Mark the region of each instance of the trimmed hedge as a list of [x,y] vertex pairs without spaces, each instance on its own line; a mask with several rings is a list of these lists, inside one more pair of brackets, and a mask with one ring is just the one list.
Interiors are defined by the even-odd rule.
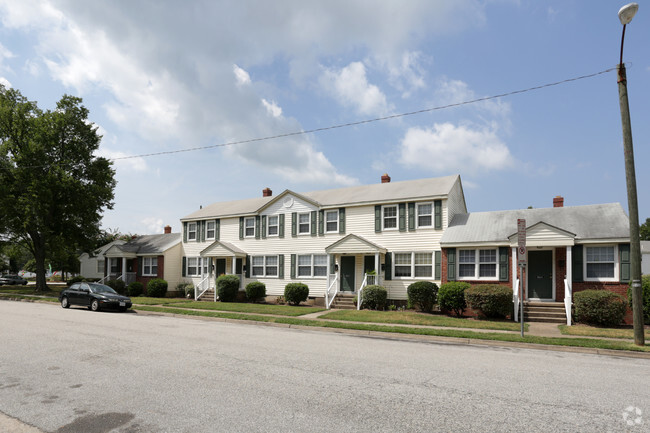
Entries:
[[449,312],[453,311],[458,317],[461,317],[463,312],[467,305],[464,294],[465,290],[471,287],[470,283],[462,282],[449,282],[442,284],[438,292],[438,302],[441,310]]
[[149,281],[146,287],[146,292],[148,297],[154,297],[163,298],[166,296],[168,288],[168,284],[166,280],[157,278]]
[[[642,278],[642,295],[643,315],[645,325],[650,325],[650,275],[643,275]],[[630,309],[633,309],[633,300],[631,292],[631,287],[629,287],[627,293],[629,305]]]
[[296,306],[308,299],[309,289],[307,285],[302,283],[290,283],[285,286],[284,297],[288,304]]
[[256,302],[260,299],[266,297],[266,287],[264,283],[257,281],[252,282],[248,283],[245,289],[247,299],[252,302]]
[[222,275],[218,277],[216,282],[217,286],[217,291],[220,302],[232,302],[236,301],[237,295],[239,288],[240,281],[238,275]]
[[438,287],[435,283],[427,281],[419,281],[409,285],[407,289],[408,302],[411,305],[418,308],[421,312],[431,312],[437,301]]
[[492,284],[474,285],[465,290],[465,298],[468,305],[472,308],[479,311],[488,318],[503,318],[513,312],[512,289],[502,285]]
[[627,309],[627,303],[621,295],[605,290],[586,290],[575,293],[573,299],[575,311],[574,314],[575,321],[588,324],[607,327],[618,326],[624,319]]
[[104,284],[112,288],[118,293],[122,295],[127,295],[128,293],[126,288],[126,284],[121,280],[107,280]]
[[387,300],[387,291],[384,287],[377,285],[369,285],[364,288],[362,292],[362,303],[361,308],[365,308],[375,310],[383,310],[386,308]]
[[129,297],[137,297],[143,294],[144,288],[142,283],[140,282],[135,281],[128,285],[127,289]]

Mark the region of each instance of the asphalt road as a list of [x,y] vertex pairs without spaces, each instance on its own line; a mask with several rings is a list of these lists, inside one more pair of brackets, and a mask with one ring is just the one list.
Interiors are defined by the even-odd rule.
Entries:
[[560,352],[390,340],[326,332],[130,313],[91,312],[80,308],[65,310],[53,305],[0,301],[0,412],[47,432],[130,432],[404,432],[457,431],[461,432],[650,431],[650,364],[647,360]]

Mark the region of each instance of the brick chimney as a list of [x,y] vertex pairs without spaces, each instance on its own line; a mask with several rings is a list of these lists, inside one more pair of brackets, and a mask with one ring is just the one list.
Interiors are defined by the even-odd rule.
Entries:
[[386,173],[381,176],[381,183],[390,183],[391,179],[389,175]]
[[172,227],[170,225],[166,225],[164,228],[164,234],[171,234],[172,230]]
[[563,207],[564,202],[564,198],[561,196],[557,196],[553,198],[553,207]]
[[267,187],[268,188],[263,189],[262,194],[263,192],[263,197],[271,197],[272,195],[272,191],[271,189]]

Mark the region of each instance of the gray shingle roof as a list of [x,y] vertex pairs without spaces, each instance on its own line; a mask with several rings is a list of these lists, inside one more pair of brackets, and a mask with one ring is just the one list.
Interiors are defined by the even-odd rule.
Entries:
[[168,249],[181,241],[181,237],[180,233],[171,233],[169,234],[143,235],[129,241],[122,245],[117,245],[114,247],[124,252],[135,253],[139,255],[156,254],[161,254]]
[[509,237],[517,232],[517,219],[524,218],[528,227],[540,222],[545,223],[575,234],[576,240],[599,239],[629,238],[629,220],[623,209],[619,203],[550,208],[513,210],[459,214],[455,215],[441,238],[441,244],[477,243],[482,242],[507,242]]
[[[460,176],[454,174],[453,176],[375,184],[308,192],[298,194],[317,203],[323,207],[366,204],[380,202],[403,201],[443,197],[447,196]],[[239,215],[248,215],[256,213],[258,210],[289,191],[286,191],[275,197],[264,197],[225,202],[211,204],[180,219],[188,220]]]

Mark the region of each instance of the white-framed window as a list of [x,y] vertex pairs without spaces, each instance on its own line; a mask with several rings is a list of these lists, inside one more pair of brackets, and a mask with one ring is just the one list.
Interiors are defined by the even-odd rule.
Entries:
[[278,277],[278,255],[271,255],[269,256],[251,256],[252,264],[251,275],[254,277]]
[[338,210],[330,210],[325,212],[325,231],[328,233],[338,233],[339,229],[339,214]]
[[145,276],[156,276],[158,273],[157,261],[157,257],[142,257],[143,262],[142,275]]
[[433,256],[432,252],[401,252],[399,253],[394,253],[393,260],[394,260],[393,269],[394,276],[397,278],[432,278],[433,274]]
[[273,216],[268,216],[267,221],[267,236],[271,237],[272,236],[278,236],[279,234],[279,216],[277,215],[271,215]]
[[433,227],[433,203],[418,203],[416,207],[416,211],[417,225],[418,228],[425,227]]
[[249,218],[245,218],[245,224],[244,231],[245,237],[255,237],[255,218],[253,217],[247,217]]
[[433,275],[433,257],[431,253],[414,253],[414,274],[416,278],[431,278]]
[[120,272],[119,271],[119,260],[122,260],[118,258],[110,258],[110,271],[112,274]]
[[188,257],[186,261],[186,275],[189,276],[196,276],[200,275],[201,265],[200,260],[201,262],[201,258],[197,257]]
[[190,240],[196,240],[197,238],[197,223],[195,222],[191,222],[189,223],[188,224],[188,228],[187,239]]
[[209,272],[209,267],[211,260],[210,258],[205,257],[203,258],[199,258],[200,263],[202,263],[202,269],[203,275],[207,275]]
[[103,257],[102,259],[98,260],[97,261],[97,273],[100,274],[104,274],[105,266],[105,261]]
[[298,255],[297,260],[297,275],[300,277],[327,277],[327,272],[328,260],[327,255],[312,254],[310,255]]
[[207,221],[206,226],[205,240],[206,239],[215,239],[216,233],[216,222],[214,221]]
[[388,206],[383,206],[382,211],[382,230],[396,230],[398,227],[398,209],[397,205],[386,205]]
[[597,246],[585,246],[584,251],[584,273],[586,281],[618,281],[617,252],[617,245],[599,245]]
[[489,280],[494,280],[498,279],[498,256],[497,249],[474,249],[470,250],[458,250],[458,279]]
[[298,234],[310,234],[311,232],[310,222],[311,220],[310,213],[302,213],[298,214]]

